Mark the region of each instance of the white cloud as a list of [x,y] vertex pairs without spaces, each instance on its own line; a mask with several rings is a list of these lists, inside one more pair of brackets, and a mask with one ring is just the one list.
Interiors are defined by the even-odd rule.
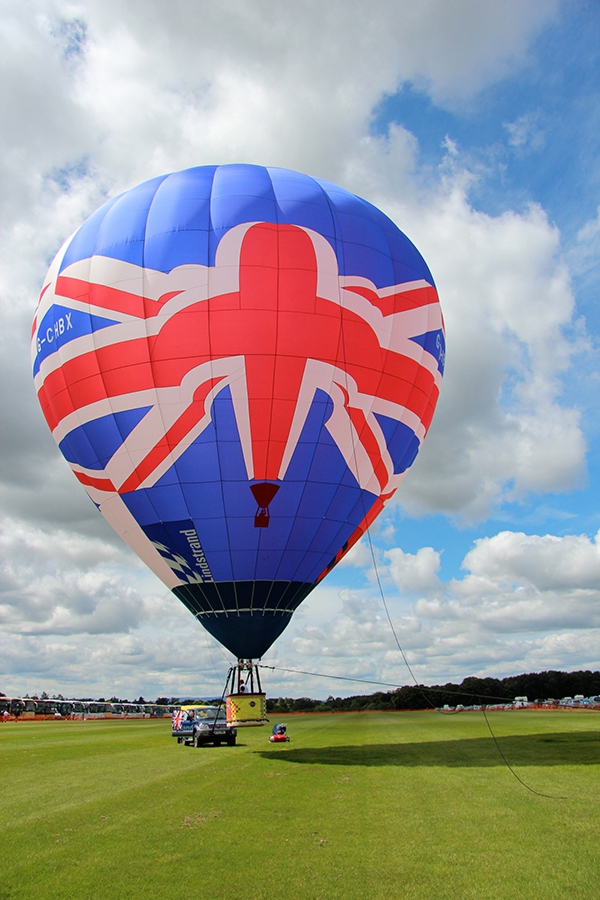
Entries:
[[[31,516],[33,494],[23,486],[44,471],[53,452],[27,384],[26,336],[36,289],[53,248],[109,193],[166,170],[204,162],[244,160],[283,165],[332,178],[380,203],[412,237],[429,260],[439,284],[448,324],[449,366],[438,417],[422,459],[402,494],[409,509],[437,509],[474,518],[484,515],[512,481],[516,491],[564,489],[580,477],[584,447],[575,411],[558,405],[558,375],[568,363],[570,348],[560,332],[572,313],[567,277],[559,262],[558,237],[539,210],[494,219],[471,210],[462,172],[431,184],[424,195],[415,178],[416,139],[406,129],[394,125],[385,141],[368,138],[369,116],[379,100],[407,80],[419,84],[438,101],[465,99],[525,59],[528,41],[557,13],[557,3],[473,2],[452,5],[436,0],[421,4],[300,4],[276,7],[260,0],[245,4],[173,3],[167,15],[163,3],[95,4],[57,1],[9,8],[0,35],[7,47],[3,62],[10,87],[3,112],[5,150],[0,156],[0,202],[5,204],[0,293],[7,310],[4,389],[7,420],[19,425],[8,432],[4,509]],[[43,479],[34,497],[41,516],[57,508],[51,479]],[[517,402],[499,403],[508,372],[514,377]],[[84,520],[83,501],[71,500],[63,511]]]
[[419,616],[440,621],[463,620],[487,630],[503,633],[525,634],[560,629],[600,627],[600,546],[585,536],[530,536],[506,531],[489,538],[479,539],[463,561],[463,568],[469,572],[463,579],[454,579],[447,583],[443,592],[418,600],[414,609]]
[[513,122],[505,122],[504,126],[508,133],[509,137],[509,145],[522,154],[528,152],[541,150],[545,144],[545,137],[543,132],[539,125],[539,116],[534,113],[528,113],[519,117]]
[[477,539],[475,548],[466,555],[463,566],[474,574],[510,584],[530,585],[538,591],[591,589],[600,591],[600,532],[592,542],[586,535],[568,535],[564,537],[529,535],[511,532],[503,532],[491,538]]
[[143,631],[129,635],[74,635],[62,636],[0,635],[0,653],[4,661],[1,690],[8,695],[34,694],[45,690],[50,694],[59,692],[66,696],[118,696],[133,699],[141,693],[146,699],[153,700],[158,696],[220,696],[229,665],[214,647],[208,647],[209,638],[197,624],[193,656],[181,654],[182,643],[189,647],[191,640],[189,626],[175,633],[158,635]]
[[584,243],[595,241],[596,243],[600,237],[600,207],[599,207],[595,218],[587,222],[577,233],[577,239]]
[[349,566],[361,567],[371,565],[372,561],[372,552],[367,538],[363,538],[354,545],[342,559],[338,566],[342,568]]
[[137,627],[149,616],[150,599],[145,600],[131,584],[132,578],[129,570],[132,560],[128,553],[98,539],[85,538],[75,533],[58,530],[47,531],[4,519],[0,533],[0,548],[3,560],[0,570],[0,620],[4,628],[12,632],[30,634],[70,634],[74,632],[86,632],[92,634],[124,632]]
[[390,560],[389,572],[400,592],[427,592],[439,588],[440,583],[437,573],[440,567],[440,554],[429,547],[423,547],[415,554],[405,553],[399,547],[385,552],[385,556]]
[[569,262],[576,274],[590,281],[600,268],[600,207],[598,207],[595,217],[587,221],[577,233],[575,241],[569,251]]
[[[574,349],[565,335],[574,311],[568,273],[561,258],[560,236],[540,208],[495,217],[475,211],[469,201],[470,176],[450,140],[447,165],[440,171],[420,170],[418,139],[399,124],[383,139],[369,135],[371,115],[383,98],[410,83],[450,110],[469,103],[483,88],[527,62],[527,49],[541,28],[557,15],[558,1],[492,0],[316,3],[274,4],[265,0],[197,2],[146,0],[24,3],[2,2],[0,70],[5,88],[0,101],[0,300],[3,312],[2,348],[3,468],[0,501],[11,521],[2,537],[1,647],[7,667],[27,690],[42,689],[53,674],[106,694],[108,682],[119,692],[198,690],[193,669],[181,663],[181,644],[196,626],[187,612],[123,551],[58,457],[30,387],[28,334],[37,291],[50,258],[67,235],[108,196],[154,175],[191,165],[240,160],[295,168],[340,182],[383,207],[423,251],[438,283],[448,326],[448,372],[437,417],[420,459],[402,489],[401,500],[410,511],[436,510],[476,520],[508,494],[565,489],[581,478],[585,448],[576,410],[561,402],[561,385]],[[429,605],[424,619],[405,603],[393,612],[400,636],[426,666],[491,666],[503,659],[574,659],[587,615],[595,617],[595,587],[578,582],[565,560],[563,582],[543,589],[540,578],[519,583],[523,598],[497,574],[520,573],[530,555],[542,569],[543,550],[513,538],[511,548],[478,544],[469,556],[470,574],[454,585],[439,583],[439,553],[428,547],[413,556],[396,549],[388,552],[388,577]],[[371,589],[343,593],[324,585],[317,589],[282,640],[301,662],[343,658],[349,674],[399,677],[393,640]],[[561,621],[575,643],[549,644],[547,635],[507,640],[503,601],[519,623],[540,629]],[[208,637],[197,658],[206,683],[213,684],[225,658]],[[515,119],[510,134],[519,148],[535,143],[535,123]],[[345,560],[349,567],[371,566],[371,552],[362,541]],[[320,685],[289,675],[290,694]],[[486,582],[490,599],[478,605],[474,586]],[[577,547],[592,573],[594,547]],[[579,238],[591,247],[597,235],[592,224]],[[560,597],[570,597],[570,616],[561,615]]]
[[576,348],[569,335],[574,306],[568,271],[561,257],[558,233],[540,208],[533,207],[523,214],[508,212],[494,218],[469,207],[467,185],[457,171],[433,193],[419,215],[398,205],[394,218],[409,232],[428,260],[436,279],[446,319],[448,350],[444,384],[432,428],[414,468],[398,496],[409,511],[443,511],[471,520],[483,519],[504,497],[519,498],[530,492],[561,491],[579,484],[584,474],[585,441],[580,427],[578,410],[561,403],[562,379]]
[[502,532],[490,538],[479,539],[463,561],[464,577],[441,581],[438,576],[440,554],[429,547],[410,555],[397,548],[385,553],[390,565],[379,568],[387,605],[402,650],[397,646],[383,601],[375,588],[340,592],[341,609],[318,625],[295,622],[279,651],[289,659],[313,657],[317,670],[335,674],[342,659],[344,673],[350,664],[356,676],[397,683],[412,683],[404,659],[403,650],[417,678],[427,683],[472,674],[501,675],[550,668],[597,668],[597,642],[600,634],[600,535],[592,541],[584,535],[557,536]]

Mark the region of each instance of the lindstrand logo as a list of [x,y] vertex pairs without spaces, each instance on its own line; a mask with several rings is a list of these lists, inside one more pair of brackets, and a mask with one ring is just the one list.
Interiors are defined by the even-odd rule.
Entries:
[[196,531],[195,529],[186,529],[179,532],[185,536],[187,540],[193,556],[198,567],[204,576],[203,580],[207,582],[213,582],[214,580]]

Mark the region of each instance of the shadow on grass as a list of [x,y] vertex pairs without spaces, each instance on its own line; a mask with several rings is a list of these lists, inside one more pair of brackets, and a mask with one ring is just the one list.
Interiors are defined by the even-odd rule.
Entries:
[[[394,766],[485,767],[500,766],[505,764],[493,740],[487,737],[480,738],[431,742],[294,748],[289,745],[277,750],[254,751],[264,758],[291,763],[350,766]],[[600,731],[572,733],[554,733],[508,736],[497,739],[504,755],[512,766],[592,765],[600,763]]]

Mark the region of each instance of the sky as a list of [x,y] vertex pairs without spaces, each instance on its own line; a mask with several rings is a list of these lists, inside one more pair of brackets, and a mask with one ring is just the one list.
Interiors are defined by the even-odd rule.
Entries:
[[415,242],[436,280],[447,328],[447,368],[434,423],[413,468],[372,530],[299,608],[286,631],[264,658],[263,685],[270,696],[343,696],[377,689],[330,675],[393,684],[412,683],[386,612],[417,681],[428,684],[551,669],[597,669],[600,661],[600,418],[598,411],[600,314],[600,7],[592,0],[419,0],[336,0],[275,5],[267,0],[142,0],[90,2],[0,0],[0,253],[2,453],[0,476],[0,691],[14,695],[44,691],[72,696],[218,696],[233,658],[210,637],[154,575],[146,571],[97,512],[58,452],[39,409],[32,383],[29,344],[31,322],[45,271],[64,240],[104,201],[151,177],[191,166],[240,162],[291,168],[338,184],[379,206]]

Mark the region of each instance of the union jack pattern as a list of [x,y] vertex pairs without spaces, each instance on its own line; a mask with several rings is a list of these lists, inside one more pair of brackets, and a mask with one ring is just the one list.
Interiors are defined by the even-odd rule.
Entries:
[[268,614],[289,616],[308,591],[339,561],[392,496],[413,461],[429,427],[439,392],[445,361],[444,327],[437,294],[425,263],[407,239],[379,211],[335,186],[290,172],[249,166],[202,167],[153,180],[109,202],[66,242],[48,271],[33,324],[32,355],[36,391],[51,432],[78,480],[116,531],[198,617]]
[[174,714],[172,718],[172,730],[181,730],[182,724],[184,720],[185,716],[184,712],[181,710],[177,710]]
[[[295,226],[251,223],[233,228],[220,242],[214,267],[182,266],[166,274],[101,256],[79,261],[58,272],[56,263],[42,294],[34,326],[34,361],[36,388],[47,422],[59,447],[78,429],[113,414],[142,410],[143,415],[105,462],[86,465],[70,458],[71,469],[96,503],[131,541],[144,542],[118,497],[155,486],[212,422],[212,408],[216,397],[228,387],[248,481],[284,481],[318,390],[331,398],[333,410],[324,425],[361,489],[383,502],[392,495],[407,471],[394,460],[379,416],[405,426],[420,444],[431,421],[443,370],[443,323],[435,289],[423,280],[379,289],[365,278],[340,276],[332,248],[320,234]],[[149,542],[160,557],[160,574],[167,583],[200,580],[185,559],[157,540]],[[78,334],[76,316],[86,316],[97,327]],[[45,354],[44,342],[57,349]],[[157,568],[155,555],[146,560]]]

